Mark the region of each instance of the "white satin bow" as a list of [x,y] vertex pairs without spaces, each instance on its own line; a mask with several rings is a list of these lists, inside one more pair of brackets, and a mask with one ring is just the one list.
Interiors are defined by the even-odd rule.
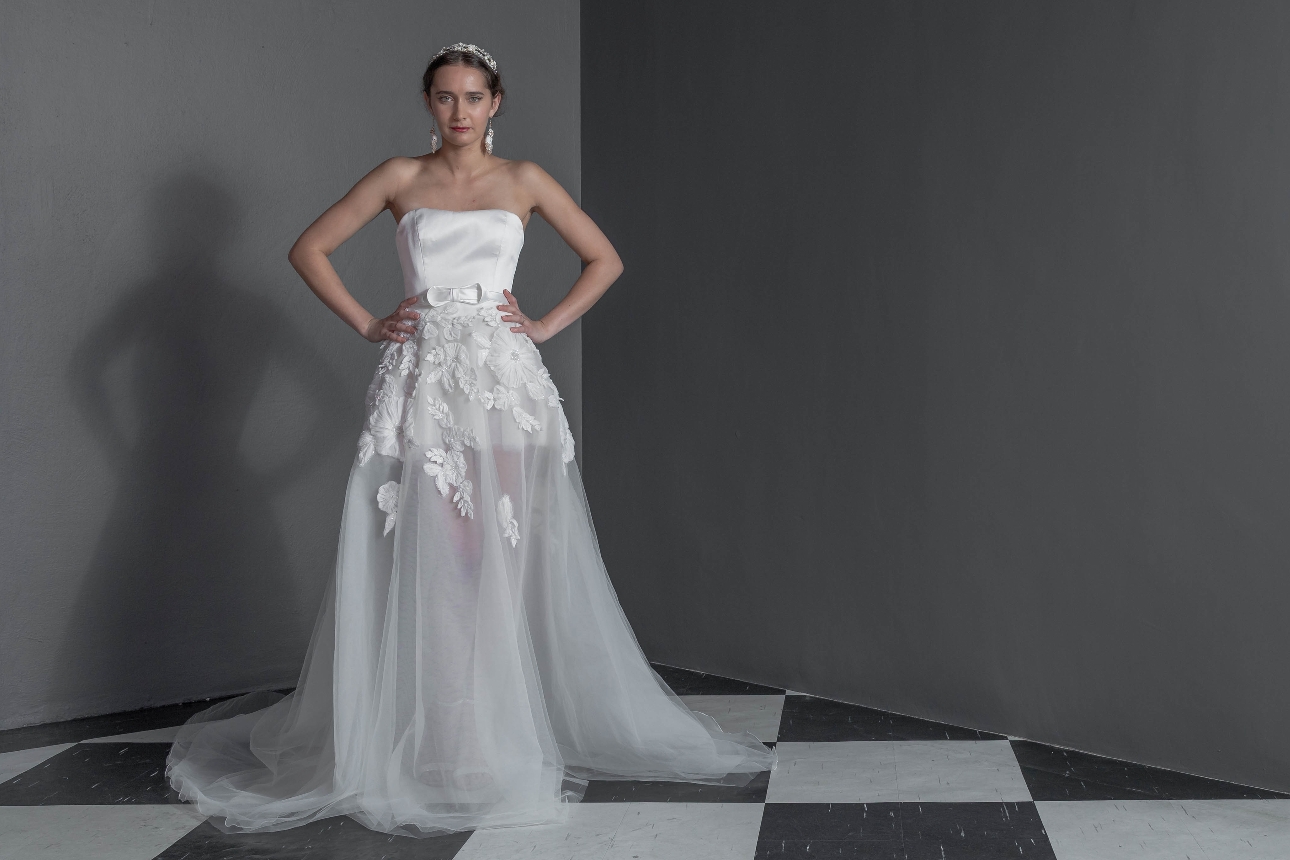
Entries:
[[475,304],[482,302],[486,294],[480,283],[477,282],[469,285],[453,287],[445,286],[431,286],[425,290],[427,301],[432,307],[437,307],[451,301]]

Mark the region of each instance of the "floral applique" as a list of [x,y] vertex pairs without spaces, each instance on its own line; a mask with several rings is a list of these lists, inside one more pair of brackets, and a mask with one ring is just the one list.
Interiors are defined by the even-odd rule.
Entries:
[[541,385],[543,379],[540,369],[542,365],[541,359],[536,347],[527,336],[513,332],[506,328],[499,328],[493,335],[488,353],[484,359],[502,384],[510,388],[522,387],[531,382]]
[[435,478],[436,489],[446,498],[450,486],[457,488],[452,500],[461,515],[473,518],[473,503],[470,496],[474,484],[465,477],[467,465],[464,453],[466,447],[478,449],[481,444],[473,428],[464,428],[456,424],[450,408],[446,402],[438,398],[430,398],[427,402],[427,410],[441,428],[445,448],[430,447],[425,452],[428,462],[422,466],[425,473]]
[[388,534],[396,525],[400,483],[391,481],[382,485],[377,492],[377,504],[379,509],[387,515],[384,526],[383,536]]
[[536,417],[526,412],[519,405],[512,408],[512,414],[515,420],[521,429],[530,433],[541,430],[541,424]]
[[461,484],[465,479],[466,462],[462,452],[450,449],[428,448],[425,452],[428,462],[422,466],[426,474],[434,477],[436,488],[442,496],[446,497],[451,486]]
[[498,385],[494,387],[492,394],[493,402],[492,407],[502,411],[506,411],[518,404],[518,395],[514,392],[507,389],[503,385]]
[[366,465],[375,452],[375,444],[373,436],[370,431],[364,430],[360,435],[358,441],[358,460],[360,466]]
[[503,313],[494,306],[491,305],[480,308],[477,312],[478,317],[489,327],[497,328],[501,325]]
[[470,365],[468,352],[465,346],[456,342],[449,342],[426,351],[423,361],[430,362],[430,369],[423,374],[423,378],[429,382],[439,381],[446,391],[453,392],[456,382],[462,383],[464,389],[475,382],[475,369]]
[[463,478],[457,489],[452,501],[457,507],[460,515],[463,515],[473,519],[474,509],[470,494],[473,488],[472,482]]
[[559,422],[559,433],[561,445],[562,465],[563,470],[567,475],[567,464],[575,458],[574,439],[563,408],[557,405]]
[[[404,384],[397,378],[391,375],[382,377],[381,385],[372,398],[373,402],[369,413],[367,431],[371,437],[373,452],[403,459],[405,412],[407,401]],[[360,451],[365,447],[360,435]]]
[[405,376],[411,371],[416,370],[417,352],[417,344],[415,339],[410,338],[401,344],[400,350],[399,373],[400,376]]
[[503,494],[497,502],[498,517],[503,529],[503,536],[509,539],[513,548],[520,538],[518,522],[513,515],[513,508],[511,500],[508,494]]
[[469,320],[457,315],[455,308],[451,303],[440,307],[433,307],[423,312],[418,324],[418,331],[423,338],[442,336],[445,340],[454,341],[458,339],[463,328],[469,324]]

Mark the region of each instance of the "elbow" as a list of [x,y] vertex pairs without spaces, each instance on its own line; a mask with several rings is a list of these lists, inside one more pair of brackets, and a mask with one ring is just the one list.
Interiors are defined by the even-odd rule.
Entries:
[[309,254],[309,249],[303,245],[301,241],[297,240],[288,251],[287,258],[292,267],[299,273],[303,271],[302,267]]
[[604,260],[605,267],[613,276],[612,280],[617,280],[622,274],[624,270],[624,265],[620,257],[615,253]]

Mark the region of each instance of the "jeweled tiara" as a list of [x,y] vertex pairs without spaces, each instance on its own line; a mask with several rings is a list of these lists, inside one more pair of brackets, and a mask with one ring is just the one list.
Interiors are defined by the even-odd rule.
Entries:
[[473,44],[463,43],[458,42],[441,48],[435,55],[431,57],[431,62],[446,53],[453,51],[461,51],[471,53],[483,60],[493,72],[497,73],[497,64],[491,56],[481,48]]

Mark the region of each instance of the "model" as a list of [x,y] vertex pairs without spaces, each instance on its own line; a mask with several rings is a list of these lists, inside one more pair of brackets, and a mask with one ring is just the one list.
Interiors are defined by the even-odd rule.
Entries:
[[[558,183],[536,164],[492,155],[492,121],[505,95],[494,59],[477,46],[457,42],[435,53],[423,77],[423,96],[444,141],[419,158],[391,158],[369,173],[300,235],[289,260],[318,297],[357,332],[385,347],[366,397],[366,418],[349,478],[335,568],[293,693],[254,692],[219,703],[182,725],[168,757],[167,776],[173,787],[224,832],[276,831],[334,815],[349,815],[373,830],[412,836],[561,821],[591,779],[672,780],[740,785],[773,766],[776,754],[747,732],[727,733],[708,715],[691,711],[650,667],[620,607],[599,552],[560,396],[536,347],[590,309],[624,269],[610,242]],[[327,256],[387,208],[392,214],[407,296],[390,316],[374,318],[346,290]],[[536,211],[587,264],[566,297],[541,319],[526,317],[510,290],[529,218]]]

